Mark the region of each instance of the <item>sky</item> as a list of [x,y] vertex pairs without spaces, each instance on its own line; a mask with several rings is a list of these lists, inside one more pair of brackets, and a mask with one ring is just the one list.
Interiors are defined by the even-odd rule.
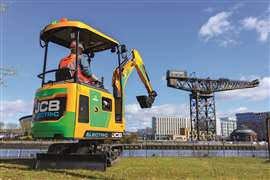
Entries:
[[[166,87],[165,72],[170,69],[186,70],[190,74],[194,72],[196,77],[207,78],[227,78],[235,80],[247,80],[260,79],[260,87],[252,89],[239,90],[216,93],[216,112],[218,117],[234,116],[236,112],[260,112],[269,111],[270,103],[269,44],[270,34],[269,1],[203,1],[147,0],[134,0],[126,1],[120,0],[102,1],[62,1],[42,0],[38,1],[28,0],[0,0],[0,67],[16,69],[17,74],[13,76],[1,76],[4,82],[0,89],[0,121],[9,122],[17,122],[21,116],[28,115],[32,113],[34,93],[42,81],[36,77],[42,70],[44,49],[39,46],[39,33],[48,24],[63,17],[84,22],[119,41],[127,45],[128,49],[138,49],[143,59],[153,87],[158,94],[153,109],[141,110],[136,100],[136,95],[145,95],[146,91],[138,76],[134,71],[127,84],[126,93],[127,97],[126,108],[127,130],[134,131],[139,128],[151,127],[151,116],[172,116],[189,117],[189,93]],[[92,71],[99,77],[103,76],[105,80],[105,87],[112,92],[111,83],[112,73],[117,64],[117,56],[108,52],[96,53],[92,63]],[[68,50],[57,45],[51,45],[49,50],[48,63],[48,69],[56,68],[60,59],[68,54]]]

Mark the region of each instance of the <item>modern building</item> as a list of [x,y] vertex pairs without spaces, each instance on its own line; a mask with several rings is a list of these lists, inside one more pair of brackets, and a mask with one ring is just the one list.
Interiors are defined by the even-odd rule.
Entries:
[[186,140],[189,138],[190,126],[190,120],[189,118],[173,117],[153,117],[152,120],[152,127],[154,135],[154,139],[157,140],[165,140],[165,139],[169,140],[173,140],[182,139]]
[[220,118],[221,134],[221,135],[223,138],[227,138],[231,136],[230,135],[236,128],[237,130],[237,125],[236,120],[235,118],[227,117],[222,117],[224,118]]
[[29,116],[24,116],[19,119],[21,127],[23,131],[23,133],[27,134],[28,135],[32,134],[31,133],[31,124],[33,120],[32,115],[27,115]]
[[233,141],[249,141],[254,142],[252,141],[257,141],[257,134],[252,130],[244,126],[241,127],[235,130],[231,133],[230,138]]
[[139,138],[145,140],[149,140],[153,139],[153,133],[154,135],[153,130],[153,129],[148,127],[144,129],[139,129],[137,130],[137,134]]
[[261,112],[257,113],[253,112],[248,112],[246,113],[238,113],[236,114],[237,122],[237,127],[239,128],[243,126],[247,127],[250,129],[251,129],[256,132],[258,141],[262,141],[266,140],[266,122],[267,114],[270,113],[270,112]]

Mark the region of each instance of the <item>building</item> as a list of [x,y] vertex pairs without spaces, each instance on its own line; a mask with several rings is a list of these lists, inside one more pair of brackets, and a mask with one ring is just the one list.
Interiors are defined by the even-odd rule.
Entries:
[[32,115],[27,115],[29,116],[24,116],[19,119],[20,123],[22,129],[25,134],[30,135],[31,133],[31,124],[33,120]]
[[[154,139],[157,140],[163,140],[167,139],[167,140],[171,139],[172,140],[183,139],[187,140],[189,138],[190,126],[190,120],[189,118],[173,117],[153,117],[152,120],[152,127],[154,135]],[[184,136],[185,138],[181,137]]]
[[237,126],[236,119],[234,118],[226,117],[222,117],[224,118],[220,118],[221,134],[221,135],[223,138],[227,138],[231,136],[230,135],[236,128],[237,130]]
[[237,122],[237,127],[239,128],[243,126],[245,126],[252,130],[256,132],[257,136],[257,139],[260,141],[265,141],[266,139],[266,122],[267,114],[270,113],[270,112],[261,112],[257,113],[253,112],[249,112],[245,113],[238,113],[236,114]]
[[152,128],[146,127],[148,128],[142,129],[138,129],[137,132],[138,137],[143,140],[149,140],[153,139],[153,133],[154,135]]
[[257,134],[252,130],[244,126],[240,127],[240,128],[235,130],[231,133],[230,138],[233,141],[249,141],[254,142],[252,141],[257,141]]

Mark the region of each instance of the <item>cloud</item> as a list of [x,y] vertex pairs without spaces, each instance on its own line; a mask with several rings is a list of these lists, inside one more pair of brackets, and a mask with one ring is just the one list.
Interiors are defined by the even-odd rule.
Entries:
[[178,105],[170,104],[156,105],[149,109],[141,109],[139,105],[137,104],[128,104],[130,105],[126,105],[126,127],[128,131],[135,131],[139,129],[152,126],[152,117],[154,116],[169,117],[167,116],[178,117],[189,117],[189,105],[187,104],[182,104]]
[[256,17],[250,16],[251,17],[247,17],[240,21],[242,26],[245,30],[255,30],[259,35],[259,41],[262,42],[266,42],[268,38],[268,36],[270,32],[270,18],[261,19]]
[[249,110],[247,107],[243,106],[233,109],[230,109],[226,111],[217,111],[216,113],[217,119],[224,117],[228,117],[235,118],[235,114],[237,113],[241,113],[248,112]]
[[[270,90],[269,92],[270,86],[270,76],[268,77],[264,77],[259,79],[260,83],[258,87],[249,89],[245,89],[228,91],[221,92],[216,94],[217,99],[230,100],[237,99],[246,99],[254,101],[258,101],[268,99],[270,98]],[[253,81],[255,76],[249,76],[247,77],[242,77],[239,79],[244,80],[250,80],[251,77]]]
[[223,11],[209,18],[207,22],[204,24],[202,26],[199,31],[199,35],[207,41],[208,40],[214,37],[218,36],[227,32],[232,29],[232,27],[231,23],[228,18],[232,15],[232,13]]
[[[226,11],[222,11],[210,17],[200,28],[198,33],[200,38],[206,42],[210,41],[211,40],[219,44],[220,46],[227,47],[230,45],[234,45],[239,43],[235,40],[238,36],[239,32],[239,28],[234,24],[232,20],[232,16],[237,13],[238,13],[239,8],[243,6],[243,3],[236,3],[236,4]],[[212,11],[211,7],[204,10],[207,11]]]
[[20,99],[16,99],[18,100],[10,101],[0,101],[0,121],[5,122],[9,122],[14,121],[16,122],[20,116],[28,115],[31,114],[32,110],[32,102],[27,102]]
[[206,23],[204,23],[201,27],[199,31],[199,37],[206,42],[210,40],[212,40],[216,42],[221,46],[226,47],[230,45],[234,45],[238,43],[235,39],[237,37],[238,33],[238,29],[233,24],[231,20],[232,14],[233,16],[233,11],[222,11],[209,18]]
[[258,40],[261,42],[267,42],[269,36],[270,30],[270,22],[269,13],[270,13],[269,9],[264,13],[257,17],[252,16],[246,17],[241,20],[233,21],[232,15],[238,14],[239,8],[243,6],[243,3],[238,3],[229,9],[230,10],[220,12],[210,17],[200,28],[198,33],[200,38],[207,42],[211,40],[218,43],[221,46],[226,47],[232,45],[239,44],[238,39],[240,31],[241,33],[243,30],[250,31],[255,31],[259,34]]

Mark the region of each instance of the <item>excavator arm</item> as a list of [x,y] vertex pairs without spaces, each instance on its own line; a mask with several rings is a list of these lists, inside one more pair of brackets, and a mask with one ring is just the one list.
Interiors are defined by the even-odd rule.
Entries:
[[[148,96],[137,96],[137,99],[142,109],[143,108],[150,108],[152,105],[154,101],[157,94],[153,89],[151,84],[142,59],[138,51],[134,49],[131,52],[132,57],[130,59],[126,58],[120,65],[120,66],[115,69],[113,75],[113,80],[112,82],[114,94],[115,99],[122,99],[122,106],[124,100],[123,100],[125,95],[124,92],[127,81],[131,73],[133,72],[134,68],[135,68],[138,74],[148,93]],[[120,70],[121,68],[121,72],[120,74]]]

